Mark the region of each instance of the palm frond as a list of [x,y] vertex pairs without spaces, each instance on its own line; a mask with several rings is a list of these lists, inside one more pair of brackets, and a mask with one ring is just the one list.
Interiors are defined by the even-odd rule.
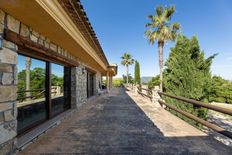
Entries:
[[156,12],[157,16],[162,16],[163,12],[163,7],[161,6],[157,6],[156,8]]
[[134,63],[134,59],[132,59],[132,56],[128,53],[127,52],[122,55],[124,56],[121,56],[122,61],[121,62],[122,65],[126,66],[130,65]]
[[175,7],[173,6],[170,7],[165,9],[164,16],[167,20],[170,20],[172,16],[175,11]]
[[156,15],[149,15],[148,18],[151,19],[151,22],[147,23],[145,26],[149,28],[145,31],[145,35],[147,36],[149,43],[154,44],[154,43],[157,39],[158,42],[165,42],[169,40],[175,40],[178,34],[179,33],[177,33],[180,28],[180,25],[177,23],[170,24],[170,21],[172,16],[175,11],[175,6],[167,7],[158,6],[156,9]]

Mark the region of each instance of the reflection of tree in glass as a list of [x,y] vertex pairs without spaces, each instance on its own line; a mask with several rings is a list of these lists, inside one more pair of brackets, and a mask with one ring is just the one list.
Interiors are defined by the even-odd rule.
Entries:
[[[46,72],[44,68],[37,67],[30,71],[30,90],[35,90],[42,89],[39,91],[32,91],[31,95],[36,97],[32,98],[35,99],[42,98],[44,97],[44,93],[40,94],[42,95],[36,96],[37,95],[43,91],[44,89],[45,91],[45,84]],[[25,69],[18,73],[18,91],[25,91],[26,89],[26,71]],[[63,77],[59,77],[53,74],[51,76],[51,85],[54,86],[60,86],[62,90],[63,86]],[[21,98],[26,96],[26,93],[19,93],[18,96],[18,98]]]

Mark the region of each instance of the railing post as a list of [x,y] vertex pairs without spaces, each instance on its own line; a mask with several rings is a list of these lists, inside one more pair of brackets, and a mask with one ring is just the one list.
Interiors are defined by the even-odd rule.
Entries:
[[135,84],[134,92],[137,93],[138,93],[138,86],[139,85]]
[[160,95],[157,93],[160,91],[159,86],[155,86],[153,90],[152,91],[152,102],[156,104],[157,102],[158,104],[158,100],[161,99]]

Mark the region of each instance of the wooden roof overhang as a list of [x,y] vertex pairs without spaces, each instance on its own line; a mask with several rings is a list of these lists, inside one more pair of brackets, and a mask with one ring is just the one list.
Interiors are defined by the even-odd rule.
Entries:
[[107,60],[104,54],[92,28],[80,4],[79,0],[51,0],[47,1],[41,0],[0,0],[0,8],[20,21],[25,24],[31,27],[35,30],[47,37],[53,42],[65,49],[70,53],[75,56],[83,62],[87,64],[92,68],[104,74],[107,70],[109,65]]
[[59,2],[62,6],[69,16],[73,21],[81,32],[83,36],[85,36],[86,39],[89,43],[95,50],[99,56],[104,62],[106,66],[110,66],[109,65],[108,61],[103,51],[95,33],[92,26],[91,25],[82,5],[81,6],[80,0],[58,0]]
[[107,67],[107,71],[105,74],[102,75],[107,75],[107,73],[108,71],[109,75],[113,76],[117,75],[117,71],[118,67],[116,64],[112,65],[111,65]]

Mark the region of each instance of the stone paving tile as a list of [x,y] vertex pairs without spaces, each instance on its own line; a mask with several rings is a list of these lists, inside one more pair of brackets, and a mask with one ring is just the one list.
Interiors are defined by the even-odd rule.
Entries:
[[[122,87],[117,89],[114,89],[108,94],[99,97],[95,100],[82,106],[69,118],[43,136],[23,150],[19,155],[64,155],[87,154],[103,154],[107,155],[114,154],[139,155],[148,154],[181,154],[185,155],[190,154],[232,154],[232,149],[224,145],[184,122],[157,106],[151,103],[145,99],[136,97],[136,95],[127,92]],[[189,130],[186,132],[179,132],[182,130]],[[173,122],[168,122],[168,120],[173,121],[177,121],[177,123]]]

